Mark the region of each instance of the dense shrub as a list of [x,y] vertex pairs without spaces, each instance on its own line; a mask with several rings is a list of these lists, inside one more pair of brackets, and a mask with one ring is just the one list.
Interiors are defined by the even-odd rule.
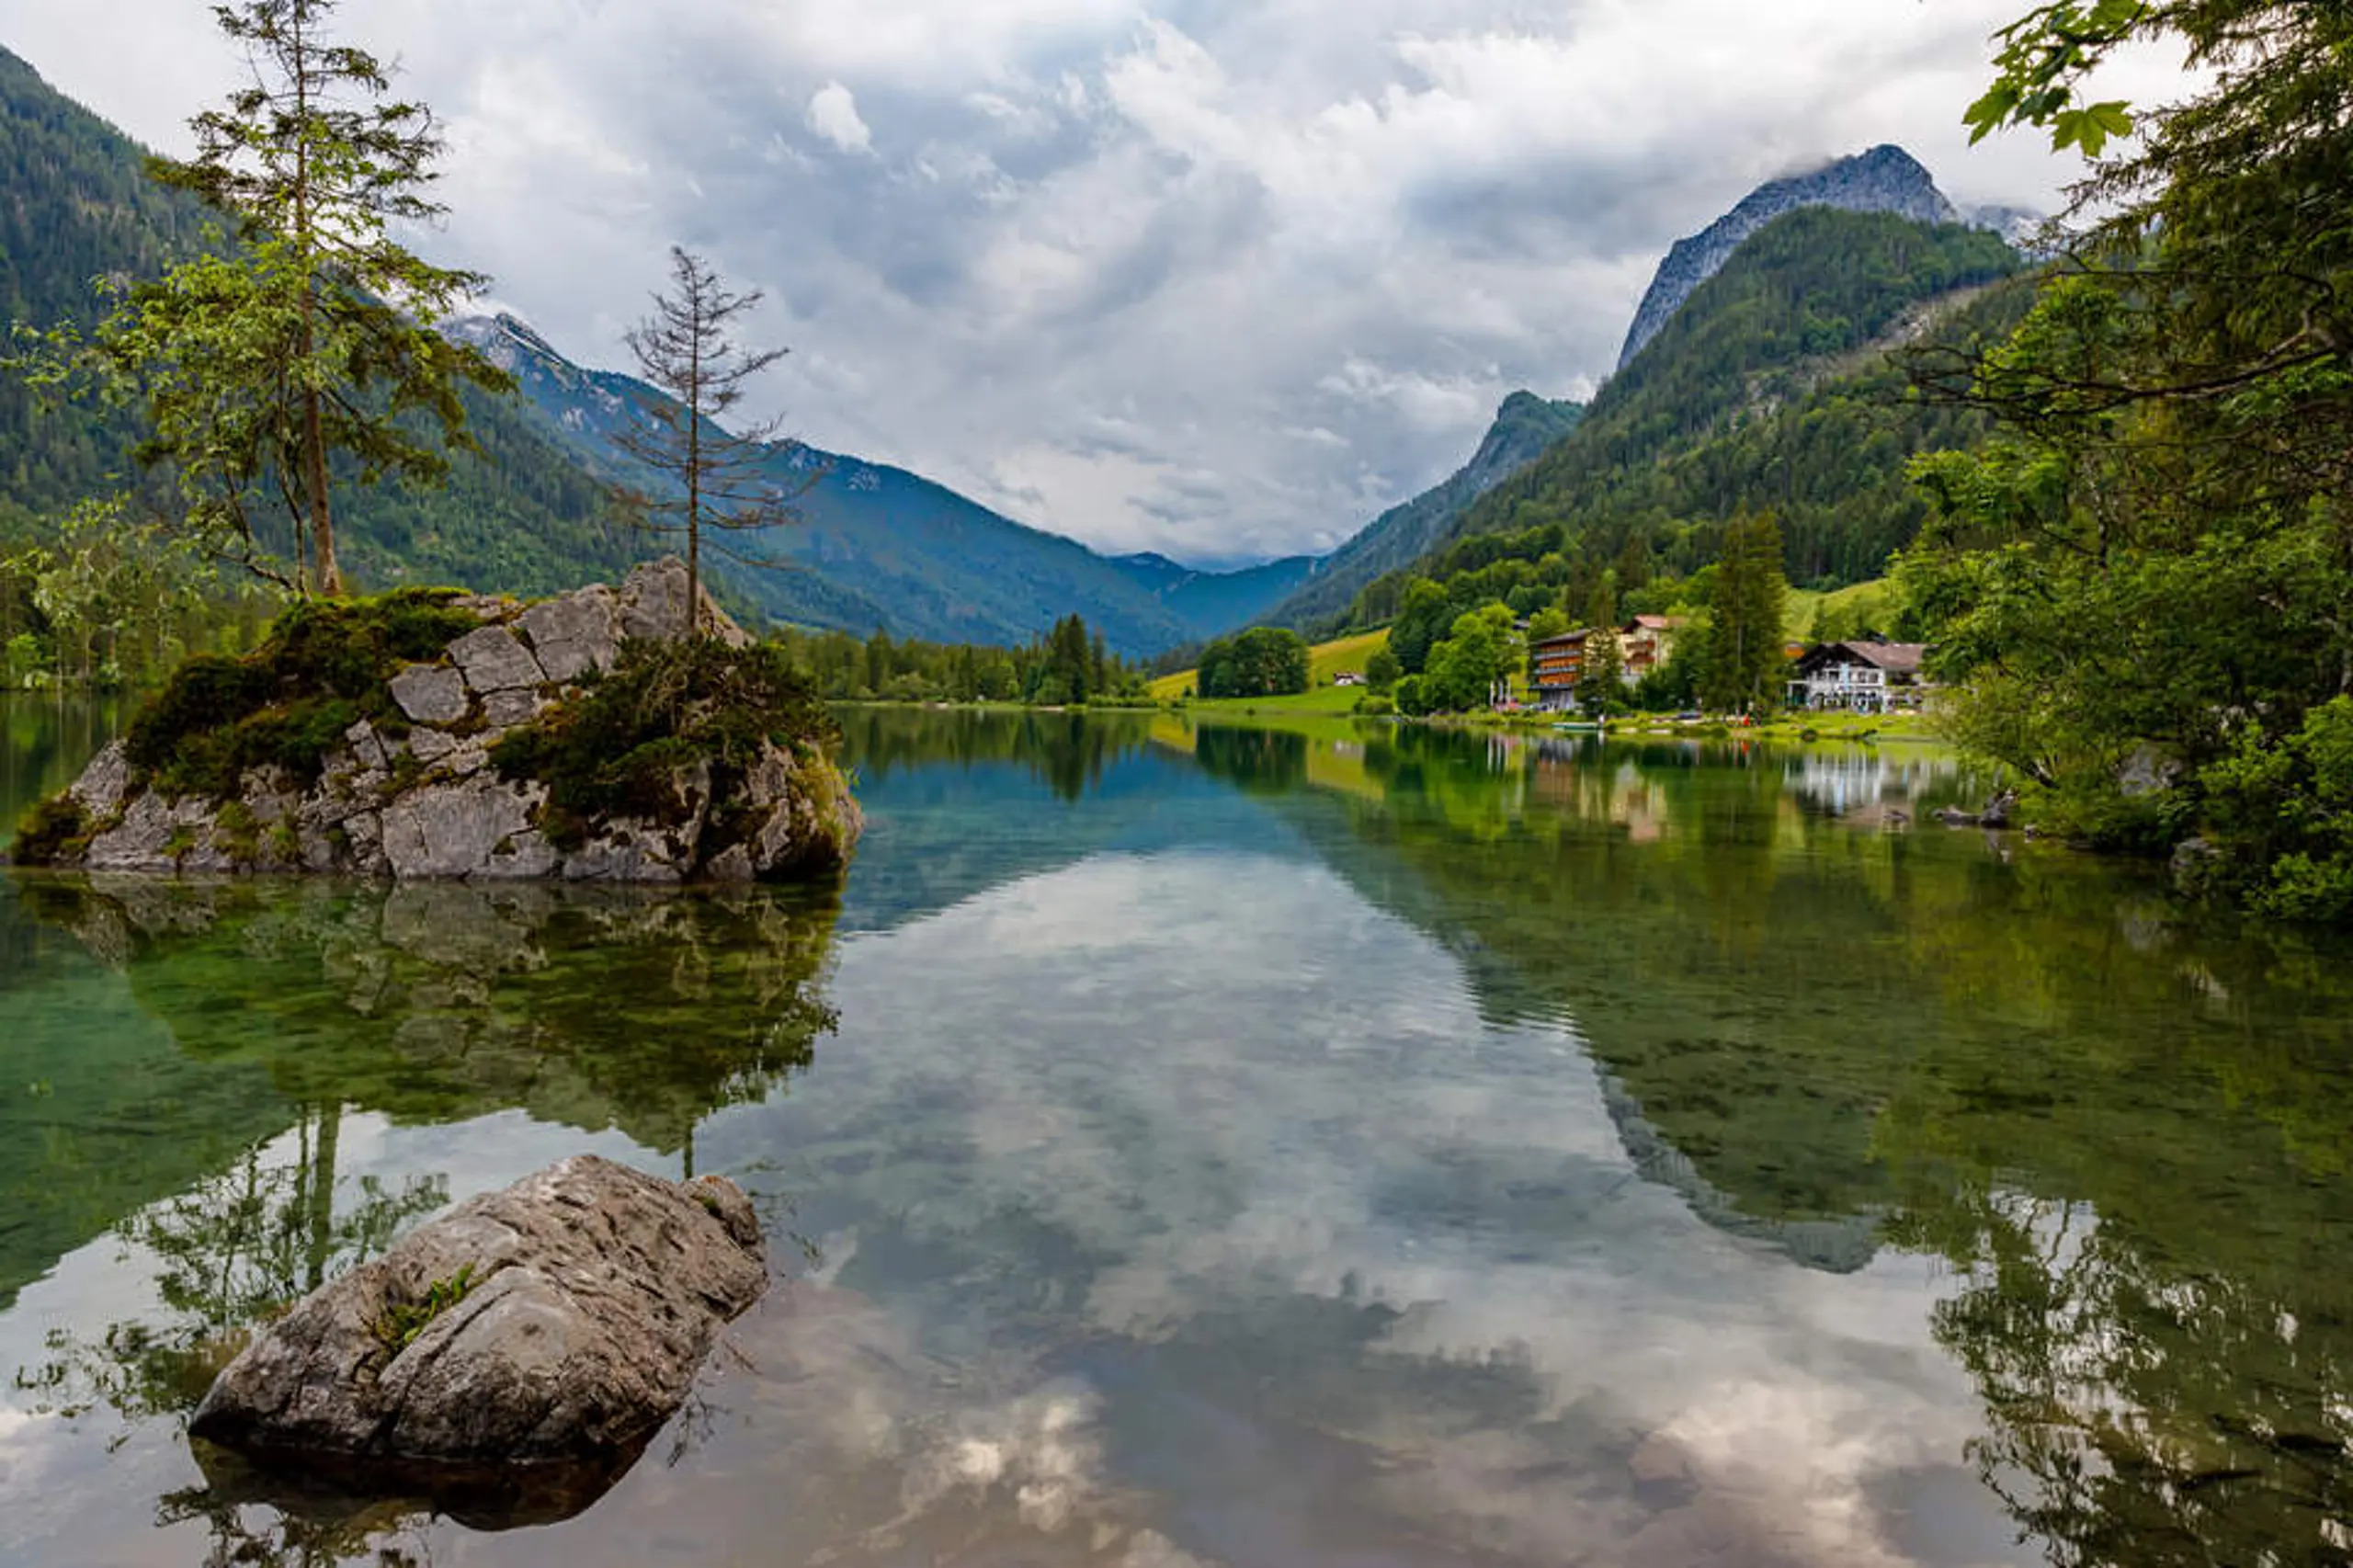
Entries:
[[767,743],[792,751],[830,744],[839,733],[811,682],[775,646],[732,648],[713,640],[674,642],[632,642],[624,645],[617,665],[576,699],[506,734],[491,750],[492,764],[509,780],[537,780],[548,788],[550,837],[562,845],[587,821],[615,814],[664,823],[681,822],[686,805],[676,786],[676,774],[701,762],[710,765],[713,798],[729,800]]
[[10,857],[21,865],[49,865],[72,856],[88,836],[90,826],[81,807],[69,792],[33,804],[19,823],[15,841],[10,846]]
[[131,725],[125,748],[135,777],[167,794],[226,800],[249,768],[276,764],[308,780],[319,776],[324,757],[352,723],[362,718],[391,720],[397,714],[384,684],[404,664],[438,658],[450,642],[481,624],[473,614],[454,605],[456,590],[406,589],[371,600],[305,602],[282,615],[259,650],[240,659],[203,655],[186,662]]

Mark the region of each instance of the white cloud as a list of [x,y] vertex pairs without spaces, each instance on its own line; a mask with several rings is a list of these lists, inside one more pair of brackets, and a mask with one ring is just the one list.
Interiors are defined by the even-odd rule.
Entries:
[[[1328,544],[1463,460],[1507,392],[1577,395],[1606,372],[1658,256],[1765,178],[1887,140],[1909,146],[1959,199],[2050,206],[2075,168],[2025,135],[1969,146],[1958,116],[1985,75],[1986,36],[2018,1],[1559,0],[683,0],[659,8],[520,0],[487,11],[459,0],[378,0],[340,18],[355,39],[404,64],[403,85],[443,112],[452,133],[438,255],[487,271],[568,352],[612,364],[672,242],[691,244],[772,301],[765,328],[797,350],[769,392],[805,438],[919,471],[1021,517],[1108,546],[1219,559]],[[119,0],[104,14],[48,0],[0,0],[0,35],[63,85],[143,138],[181,145],[183,120],[232,85],[235,66],[202,11],[173,0]],[[2119,73],[2121,96],[2164,97],[2179,77],[2146,58]],[[1107,462],[1094,422],[1109,409],[1143,433]]]
[[871,152],[871,131],[858,112],[852,92],[838,82],[830,82],[811,97],[806,116],[810,129],[845,153],[864,153]]

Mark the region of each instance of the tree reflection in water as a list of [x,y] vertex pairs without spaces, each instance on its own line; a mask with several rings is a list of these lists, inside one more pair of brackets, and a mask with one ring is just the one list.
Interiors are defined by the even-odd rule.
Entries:
[[1899,1221],[1894,1240],[1944,1251],[1962,1271],[1962,1289],[1935,1311],[1934,1334],[1975,1378],[1992,1429],[1973,1452],[1983,1479],[2058,1568],[2204,1568],[2215,1564],[2343,1564],[2353,1557],[2353,1379],[2348,1379],[2347,1302],[2336,1279],[2256,1278],[2183,1267],[2162,1247],[2096,1217],[2087,1207],[1984,1187]]
[[[156,1308],[91,1335],[51,1335],[45,1362],[16,1372],[16,1386],[43,1410],[79,1418],[110,1411],[129,1433],[146,1421],[183,1422],[256,1325],[385,1247],[450,1199],[442,1175],[415,1175],[398,1186],[338,1169],[346,1117],[365,1111],[401,1124],[449,1124],[513,1109],[589,1131],[615,1131],[691,1170],[696,1126],[722,1107],[766,1098],[805,1064],[835,1017],[824,999],[835,897],[748,891],[662,894],[543,887],[355,889],[345,885],[45,881],[22,884],[31,908],[122,971],[141,1008],[165,1026],[178,1051],[207,1062],[260,1067],[285,1104],[281,1132],[249,1142],[229,1165],[140,1204],[112,1221],[112,1234],[151,1267]],[[427,1511],[453,1512],[488,1528],[564,1517],[587,1506],[619,1473],[551,1477],[522,1493],[447,1476],[412,1497],[356,1497],[298,1488],[197,1444],[207,1483],[163,1497],[158,1522],[209,1521],[214,1562],[329,1562],[366,1549],[386,1563],[408,1560],[381,1538]],[[199,1139],[202,1128],[155,1127],[155,1136]]]

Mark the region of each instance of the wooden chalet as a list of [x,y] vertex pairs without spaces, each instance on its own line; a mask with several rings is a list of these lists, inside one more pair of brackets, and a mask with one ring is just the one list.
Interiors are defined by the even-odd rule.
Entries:
[[1926,692],[1921,667],[1927,649],[1923,644],[1888,642],[1866,639],[1825,643],[1808,648],[1797,661],[1790,686],[1790,706],[1809,710],[1878,713],[1921,707]]

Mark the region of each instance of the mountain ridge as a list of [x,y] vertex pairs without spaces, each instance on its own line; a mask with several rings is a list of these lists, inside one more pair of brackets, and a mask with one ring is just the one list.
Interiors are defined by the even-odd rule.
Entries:
[[1819,206],[1857,212],[1883,211],[1930,223],[1959,222],[1961,214],[1937,186],[1931,173],[1902,147],[1885,142],[1858,154],[1831,161],[1816,168],[1763,183],[1702,231],[1675,242],[1664,258],[1637,310],[1616,365],[1623,372],[1700,285],[1714,275],[1747,238],[1779,216],[1802,207]]
[[1450,527],[1480,496],[1531,462],[1577,426],[1586,405],[1571,401],[1552,401],[1522,389],[1506,397],[1472,457],[1444,482],[1381,514],[1315,566],[1298,587],[1267,612],[1269,623],[1304,629],[1344,611],[1365,584],[1427,553],[1445,539]]
[[[1304,557],[1229,573],[1116,560],[1071,539],[1010,520],[917,474],[848,456],[830,456],[830,468],[812,494],[813,527],[791,573],[743,573],[731,582],[738,604],[815,626],[958,641],[1019,642],[1074,610],[1100,628],[1121,653],[1142,654],[1230,630],[1256,617],[1308,574]],[[483,336],[540,369],[566,367],[528,401],[464,392],[471,428],[483,453],[453,452],[449,485],[439,490],[350,483],[338,494],[338,541],[355,582],[378,587],[415,582],[466,582],[487,591],[549,594],[624,571],[652,546],[616,525],[604,486],[622,472],[602,438],[643,384],[594,380],[518,317]],[[197,251],[215,214],[146,177],[144,150],[108,121],[55,89],[22,57],[0,48],[0,171],[12,200],[0,204],[0,320],[41,330],[98,313],[93,277],[152,278]],[[130,456],[140,431],[129,411],[40,405],[18,381],[0,377],[0,542],[43,537],[52,519],[88,496],[130,487],[159,512],[177,504],[167,476],[139,473]]]
[[[763,460],[779,494],[794,498],[801,522],[753,536],[751,552],[785,561],[794,569],[779,572],[716,569],[745,599],[779,619],[862,632],[877,629],[933,641],[1017,642],[1041,634],[1064,614],[1079,613],[1121,653],[1150,653],[1246,624],[1306,576],[1308,558],[1291,558],[1230,574],[1199,571],[1155,555],[1107,557],[1079,541],[1011,519],[911,471],[796,442],[779,442]],[[517,378],[523,396],[585,469],[608,482],[637,475],[613,442],[646,403],[665,395],[627,373],[586,368],[568,358],[533,326],[509,312],[452,321],[446,329]]]

